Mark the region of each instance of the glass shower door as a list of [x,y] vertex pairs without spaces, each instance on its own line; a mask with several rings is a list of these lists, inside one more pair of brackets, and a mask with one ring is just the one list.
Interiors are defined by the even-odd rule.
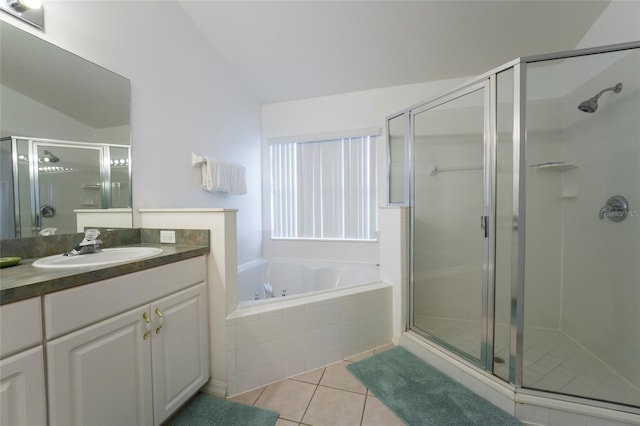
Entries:
[[640,48],[535,62],[527,65],[526,95],[526,226],[524,284],[523,364],[522,387],[640,407],[640,240]]
[[488,315],[488,276],[489,242],[487,224],[490,201],[486,191],[488,178],[486,159],[492,158],[485,139],[488,125],[488,81],[453,95],[435,105],[431,104],[413,114],[414,164],[414,193],[412,211],[413,239],[412,243],[413,257],[411,329],[433,339],[488,369],[486,359],[493,354],[486,343],[493,325]]
[[103,197],[104,189],[101,168],[103,161],[103,152],[101,147],[89,145],[85,146],[41,143],[35,143],[33,147],[34,153],[34,165],[38,164],[34,174],[37,190],[34,200],[35,205],[33,209],[37,231],[45,235],[52,233],[60,234],[77,232],[76,225],[76,209],[100,209],[104,206]]

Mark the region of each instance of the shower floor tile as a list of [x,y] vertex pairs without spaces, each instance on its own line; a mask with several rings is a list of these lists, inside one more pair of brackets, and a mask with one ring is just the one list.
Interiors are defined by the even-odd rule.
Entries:
[[[627,381],[592,353],[559,330],[535,328],[525,328],[523,347],[523,379],[524,387],[529,388],[626,404],[640,407],[640,390]],[[479,358],[481,343],[480,322],[454,319],[416,316],[415,322],[420,329],[429,331],[433,335],[468,354]],[[494,360],[504,360],[504,363],[494,362],[494,373],[507,381],[509,374],[509,326],[505,324],[497,324],[495,328]]]

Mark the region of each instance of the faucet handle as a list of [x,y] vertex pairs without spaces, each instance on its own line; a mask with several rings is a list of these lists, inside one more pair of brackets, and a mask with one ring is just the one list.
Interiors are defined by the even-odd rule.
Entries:
[[100,235],[100,231],[97,229],[86,229],[85,232],[85,240],[90,241],[96,240],[99,235]]
[[602,219],[606,216],[610,220],[614,222],[620,222],[626,219],[629,214],[629,205],[627,200],[624,196],[618,195],[614,195],[607,200],[605,206],[602,207],[599,212],[599,219]]
[[607,205],[606,205],[600,209],[599,214],[599,218],[601,221],[604,217],[604,215],[609,213],[610,209],[611,208]]
[[84,239],[80,244],[79,243],[80,247],[91,246],[98,246],[104,243],[103,242],[103,241],[98,239],[92,240],[88,240]]

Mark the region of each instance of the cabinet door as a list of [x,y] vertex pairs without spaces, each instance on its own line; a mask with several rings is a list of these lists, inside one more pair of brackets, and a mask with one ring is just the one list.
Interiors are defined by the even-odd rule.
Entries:
[[148,304],[56,339],[47,343],[50,425],[96,425],[153,425],[150,337],[145,337],[147,323],[143,315],[149,317]]
[[151,304],[151,313],[154,321],[152,344],[153,391],[154,399],[155,423],[159,424],[178,408],[204,385],[209,379],[208,344],[206,301],[206,285],[203,283],[157,301]]
[[0,361],[0,425],[27,426],[46,425],[46,412],[44,370],[43,351],[42,345],[22,352]]

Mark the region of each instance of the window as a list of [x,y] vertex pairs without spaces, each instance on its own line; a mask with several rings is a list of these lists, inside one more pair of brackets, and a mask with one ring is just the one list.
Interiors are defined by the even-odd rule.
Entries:
[[272,238],[295,239],[368,240],[377,240],[377,216],[376,153],[375,136],[349,136],[318,141],[274,143],[270,145],[271,193],[271,220]]

